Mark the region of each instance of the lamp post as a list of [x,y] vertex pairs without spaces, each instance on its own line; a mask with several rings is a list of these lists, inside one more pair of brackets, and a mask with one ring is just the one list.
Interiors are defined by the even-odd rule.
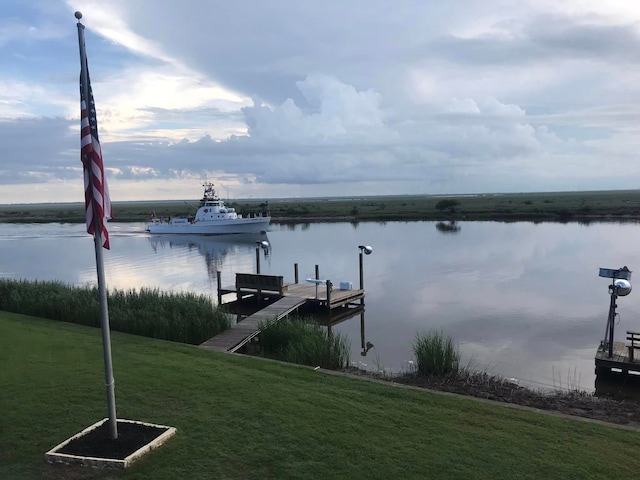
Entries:
[[603,348],[608,348],[607,354],[610,359],[613,355],[614,331],[616,311],[617,306],[616,302],[617,296],[625,296],[629,294],[632,288],[629,281],[631,277],[631,271],[625,266],[619,269],[613,269],[599,268],[599,277],[612,278],[612,283],[609,287],[609,292],[611,296],[610,304],[607,322],[607,328],[605,332],[605,338],[603,344]]
[[256,241],[256,273],[260,275],[260,250],[261,248],[265,249],[265,252],[268,251],[269,243],[266,241]]
[[[364,283],[363,264],[363,254],[370,255],[374,249],[370,246],[366,245],[359,245],[358,248],[360,249],[359,258],[359,286],[360,290],[364,291]],[[361,305],[364,305],[364,296],[361,299]]]

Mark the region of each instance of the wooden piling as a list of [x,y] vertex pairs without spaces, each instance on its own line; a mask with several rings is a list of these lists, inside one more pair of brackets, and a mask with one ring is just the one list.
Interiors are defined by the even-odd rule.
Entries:
[[[363,263],[363,252],[361,248],[359,255],[359,288],[360,290],[364,290],[364,284]],[[360,305],[364,305],[364,296],[360,301]]]
[[217,283],[217,299],[218,305],[219,307],[222,303],[222,296],[221,271],[217,269],[216,273]]

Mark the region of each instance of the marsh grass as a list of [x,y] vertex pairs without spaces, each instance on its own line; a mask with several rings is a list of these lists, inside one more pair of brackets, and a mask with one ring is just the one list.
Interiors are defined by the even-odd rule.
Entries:
[[346,337],[341,334],[335,334],[328,336],[326,330],[319,324],[299,318],[291,318],[268,324],[260,324],[261,332],[259,338],[260,349],[263,355],[287,362],[330,369],[341,369],[348,367],[349,359],[350,345]]
[[424,375],[443,375],[454,374],[458,372],[460,363],[460,355],[457,347],[450,338],[445,336],[443,332],[426,332],[422,333],[418,333],[413,344],[413,350],[417,363],[417,371]]
[[[108,303],[110,326],[112,330],[154,338],[192,344],[199,344],[231,326],[226,314],[214,307],[206,296],[189,293],[169,293],[154,289],[142,288],[138,290],[113,290],[108,293]],[[0,310],[95,327],[100,327],[99,297],[97,288],[89,286],[77,287],[55,281],[33,281],[0,279]]]

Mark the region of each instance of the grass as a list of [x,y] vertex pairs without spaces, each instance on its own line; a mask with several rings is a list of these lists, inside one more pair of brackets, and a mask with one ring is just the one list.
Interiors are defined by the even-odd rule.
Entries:
[[[317,198],[271,199],[269,203],[273,222],[342,221],[380,221],[447,220],[451,219],[517,221],[515,220],[554,221],[627,220],[640,218],[640,190],[524,193],[434,196],[423,195]],[[0,222],[60,222],[79,223],[84,222],[84,206],[80,203],[66,204],[42,204],[0,205]],[[147,221],[153,211],[159,216],[172,216],[193,214],[199,205],[197,201],[147,201],[143,202],[114,202],[114,221],[132,222],[137,221]],[[228,204],[243,214],[259,212],[262,200],[233,200]],[[457,203],[453,212],[448,208],[438,209],[438,204],[443,201]]]
[[[142,288],[138,290],[113,290],[108,293],[108,303],[110,326],[112,330],[150,337],[197,345],[230,327],[230,321],[227,315],[215,307],[207,296],[190,293],[172,293],[162,292],[157,289]],[[97,287],[77,287],[54,281],[31,281],[0,279],[0,310],[90,326],[100,327],[99,297]]]
[[346,368],[349,363],[349,356],[351,348],[346,336],[338,333],[328,337],[326,329],[316,323],[296,318],[282,320],[278,322],[260,326],[261,332],[259,338],[259,342],[262,353],[267,356],[283,361],[310,366],[318,366],[329,369],[339,369]]
[[450,338],[445,336],[442,332],[425,332],[423,333],[418,333],[413,344],[413,350],[417,363],[417,371],[424,375],[447,375],[458,372],[460,361],[460,355],[456,346]]
[[97,329],[0,312],[0,412],[0,479],[164,479],[187,478],[191,480],[218,478],[232,479],[401,478],[465,479],[476,478],[509,479],[635,478],[640,467],[638,432],[441,394],[330,375],[307,368],[253,358],[202,351],[194,347],[113,332],[112,338],[118,417],[177,426],[178,435],[125,472],[99,472],[77,467],[47,466],[42,459],[45,451],[106,415],[106,406],[100,333]]

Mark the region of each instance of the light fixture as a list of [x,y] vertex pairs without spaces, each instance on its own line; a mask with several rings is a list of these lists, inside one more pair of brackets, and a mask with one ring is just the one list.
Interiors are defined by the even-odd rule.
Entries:
[[269,243],[269,242],[262,240],[264,241],[256,241],[256,274],[260,274],[260,249],[261,247],[264,251],[266,256],[268,255]]

